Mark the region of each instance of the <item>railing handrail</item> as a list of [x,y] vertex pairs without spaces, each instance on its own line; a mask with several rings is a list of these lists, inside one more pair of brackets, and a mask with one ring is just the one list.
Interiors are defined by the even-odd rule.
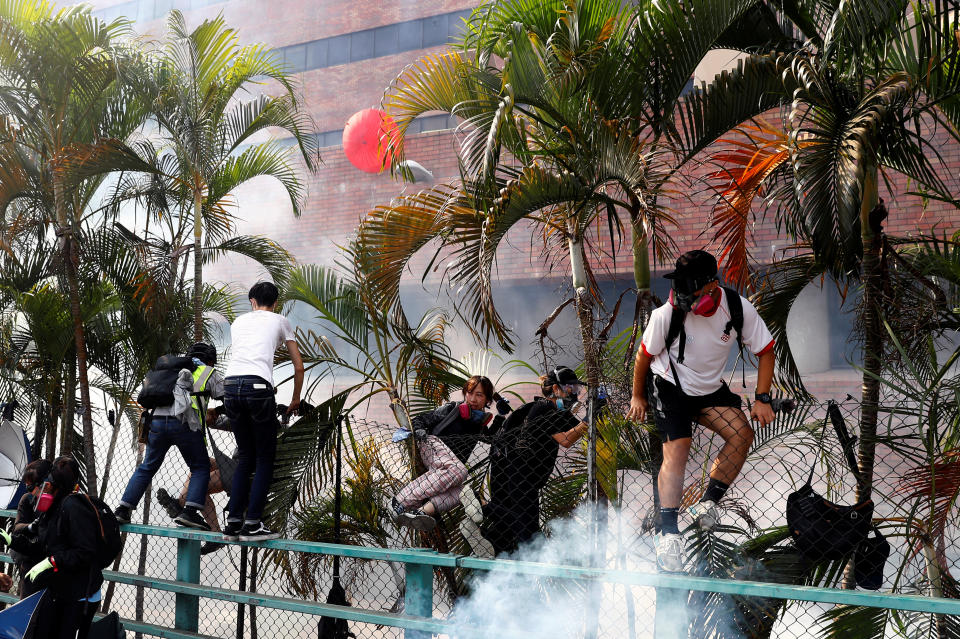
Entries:
[[[916,595],[895,594],[753,581],[699,577],[682,574],[658,573],[530,562],[505,559],[490,559],[441,553],[428,549],[389,549],[284,539],[255,542],[225,541],[220,533],[140,524],[127,524],[120,527],[125,532],[182,540],[197,552],[200,541],[214,541],[243,546],[404,563],[408,566],[408,580],[412,572],[418,572],[420,581],[429,581],[435,567],[459,568],[491,572],[507,571],[531,576],[578,580],[677,590],[692,590],[737,595],[893,609],[939,614],[960,615],[960,600]],[[165,580],[105,570],[105,577],[111,581],[173,592],[191,598],[204,597],[270,608],[292,610],[362,622],[384,624],[428,633],[449,630],[449,623],[423,616],[362,609],[212,587],[179,580]],[[0,510],[0,516],[14,516],[14,511]],[[9,557],[0,555],[0,561],[9,561]]]

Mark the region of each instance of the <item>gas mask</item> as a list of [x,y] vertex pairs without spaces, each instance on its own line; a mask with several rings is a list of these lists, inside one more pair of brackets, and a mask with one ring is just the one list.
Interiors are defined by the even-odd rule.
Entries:
[[555,403],[558,410],[570,410],[578,403],[578,398],[579,386],[575,384],[563,385],[566,396],[562,398],[555,398]]
[[48,511],[54,500],[55,495],[54,494],[55,489],[52,481],[52,477],[49,473],[42,484],[43,487],[41,495],[36,499],[35,511],[41,513]]
[[704,316],[710,316],[717,308],[717,303],[711,293],[705,293],[698,296],[696,292],[711,282],[716,280],[715,276],[710,278],[684,279],[675,279],[669,295],[670,304],[686,312],[691,312],[695,315]]
[[486,418],[487,414],[486,412],[482,410],[472,409],[465,401],[459,404],[459,414],[462,419],[477,422],[481,422]]

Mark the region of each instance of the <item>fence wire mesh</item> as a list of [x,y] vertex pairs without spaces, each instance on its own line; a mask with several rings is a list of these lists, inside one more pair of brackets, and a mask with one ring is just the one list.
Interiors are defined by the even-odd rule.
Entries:
[[[580,422],[585,414],[553,410],[554,402],[520,416],[485,424],[457,417],[436,436],[437,419],[414,418],[411,435],[384,421],[347,418],[343,423],[341,543],[393,548],[426,547],[455,554],[564,563],[655,572],[658,517],[654,486],[662,445],[652,424],[638,425],[624,419],[628,399],[614,395],[596,420],[597,446],[594,468]],[[880,542],[863,544],[861,533],[873,523],[891,548],[879,577],[874,564],[871,584],[885,592],[960,597],[950,570],[957,564],[955,501],[960,464],[946,444],[927,441],[942,436],[943,425],[925,423],[915,406],[886,400],[880,410],[872,491],[873,508],[835,509],[858,502],[858,485],[835,425],[841,422],[860,446],[861,404],[848,398],[838,403],[803,403],[755,432],[740,473],[719,504],[719,521],[711,531],[701,531],[686,510],[702,498],[724,439],[702,427],[695,427],[682,485],[679,524],[688,574],[841,588],[855,586],[870,562],[852,556],[872,550],[875,563]],[[952,617],[690,592],[668,609],[668,597],[649,588],[606,585],[596,591],[576,582],[489,574],[460,569],[436,569],[434,583],[434,616],[498,626],[497,632],[549,628],[562,621],[556,636],[651,637],[656,623],[682,624],[690,637],[794,637],[872,624],[873,636],[948,636],[958,628]],[[334,542],[334,419],[307,414],[281,431],[276,476],[267,513],[286,538]],[[202,556],[201,584],[324,601],[332,582],[332,560],[318,555],[258,549],[243,555],[240,546],[224,545]],[[318,617],[201,599],[199,633],[219,637],[318,637]],[[403,610],[404,568],[391,562],[344,559],[341,572],[349,600],[354,607],[397,612]],[[98,469],[110,468],[103,499],[115,506],[142,455],[128,426],[97,428]],[[182,496],[189,470],[172,448],[134,514],[134,522],[170,526],[179,506],[161,495]],[[126,585],[105,585],[103,606],[125,617],[173,627],[174,594]],[[175,540],[128,534],[118,570],[163,579],[176,579]],[[801,489],[809,478],[813,496],[803,507],[805,537],[799,546],[786,522],[787,498]],[[209,435],[212,460],[226,475],[235,446],[230,432],[215,430]],[[212,481],[208,522],[215,530],[222,526],[228,481]],[[351,622],[357,637],[402,636],[398,629]],[[588,508],[593,473],[599,506]]]

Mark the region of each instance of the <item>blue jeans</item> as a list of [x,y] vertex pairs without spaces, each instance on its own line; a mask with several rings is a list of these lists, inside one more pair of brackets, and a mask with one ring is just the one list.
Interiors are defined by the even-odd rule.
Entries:
[[[233,478],[230,499],[227,506],[228,522],[243,521],[254,525],[261,520],[273,474],[278,426],[274,390],[270,384],[258,376],[232,376],[225,379],[223,403],[236,439],[238,455],[237,465]],[[254,479],[250,484],[251,473]]]
[[174,445],[178,448],[191,473],[185,504],[200,509],[204,507],[210,475],[209,457],[201,430],[193,431],[178,418],[170,416],[157,416],[152,419],[143,462],[136,469],[125,490],[120,503],[134,510],[161,465],[168,450]]

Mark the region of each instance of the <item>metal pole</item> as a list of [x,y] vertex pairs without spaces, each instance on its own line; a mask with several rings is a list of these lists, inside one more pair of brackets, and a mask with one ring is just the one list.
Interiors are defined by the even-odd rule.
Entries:
[[[201,544],[200,540],[184,539],[177,539],[177,581],[197,584],[200,580],[200,548]],[[177,629],[193,632],[198,632],[199,608],[199,596],[177,593],[175,608],[175,625]]]
[[[241,547],[240,568],[240,578],[238,590],[243,593],[246,589],[247,559],[247,546]],[[237,612],[236,635],[236,639],[245,639],[244,634],[244,603],[238,603]]]
[[[433,614],[433,567],[428,565],[407,563],[405,567],[406,576],[404,602],[404,612],[409,615],[431,618]],[[404,639],[430,639],[432,633],[418,630],[404,630]]]

